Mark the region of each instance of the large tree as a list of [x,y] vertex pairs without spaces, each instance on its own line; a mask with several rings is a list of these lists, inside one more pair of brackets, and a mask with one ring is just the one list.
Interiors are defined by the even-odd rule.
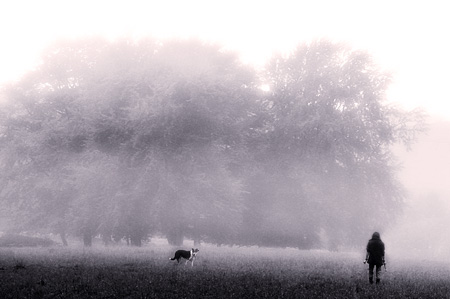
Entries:
[[[127,41],[109,42],[94,39],[81,41],[57,43],[47,50],[39,67],[20,82],[7,90],[11,105],[5,119],[4,139],[9,141],[3,149],[4,162],[12,164],[11,171],[15,171],[24,164],[29,167],[13,178],[20,186],[28,186],[27,193],[11,186],[8,197],[15,211],[45,219],[49,212],[44,206],[60,202],[61,222],[51,221],[66,230],[83,235],[85,244],[90,245],[92,236],[98,234],[131,238],[132,243],[138,245],[147,233],[158,231],[166,235],[171,243],[180,244],[184,236],[230,243],[230,238],[237,233],[241,219],[240,196],[240,178],[232,176],[228,168],[231,155],[239,147],[242,124],[247,122],[254,98],[255,72],[242,64],[235,54],[222,51],[219,47],[195,41],[176,41],[160,43],[150,40],[131,43]],[[37,196],[39,185],[45,185],[46,195]],[[50,225],[47,220],[39,224],[43,227]],[[7,154],[14,151],[18,153],[13,158]],[[17,146],[24,147],[26,151],[17,151]],[[43,180],[42,173],[52,179]],[[18,208],[17,202],[25,202]],[[5,183],[10,176],[4,175]],[[65,189],[56,192],[57,187]]]
[[[323,235],[332,248],[339,244],[357,242],[369,228],[389,226],[401,210],[403,196],[402,187],[395,177],[396,168],[390,146],[397,142],[409,143],[422,128],[420,115],[415,112],[403,112],[387,104],[385,94],[390,82],[390,76],[378,68],[367,53],[352,49],[348,46],[320,40],[299,46],[288,56],[274,56],[265,69],[266,84],[271,88],[265,100],[267,109],[265,134],[261,134],[259,138],[264,140],[256,150],[258,159],[265,175],[264,189],[272,190],[256,196],[249,195],[248,201],[256,215],[277,201],[278,218],[272,214],[268,217],[254,217],[253,224],[261,229],[264,225],[275,227],[270,223],[278,221],[287,227],[296,227],[288,236],[309,247],[315,236]],[[261,180],[257,180],[252,188],[260,187]]]

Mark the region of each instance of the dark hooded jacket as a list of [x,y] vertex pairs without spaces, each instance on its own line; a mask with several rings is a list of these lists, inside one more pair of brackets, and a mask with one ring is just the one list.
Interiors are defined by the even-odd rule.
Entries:
[[380,240],[380,235],[378,232],[374,232],[372,236],[367,245],[367,252],[369,256],[368,261],[369,264],[380,265],[382,265],[384,261],[385,250],[385,246],[381,239]]

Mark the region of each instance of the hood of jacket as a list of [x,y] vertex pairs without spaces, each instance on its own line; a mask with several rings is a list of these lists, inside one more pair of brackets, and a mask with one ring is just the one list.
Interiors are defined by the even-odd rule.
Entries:
[[372,239],[375,240],[380,240],[380,234],[378,232],[374,232],[372,236]]

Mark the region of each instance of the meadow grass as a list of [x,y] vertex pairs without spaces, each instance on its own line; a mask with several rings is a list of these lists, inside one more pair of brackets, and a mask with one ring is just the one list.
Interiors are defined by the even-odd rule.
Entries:
[[94,248],[89,249],[56,247],[48,248],[18,248],[0,249],[0,298],[448,298],[450,294],[450,266],[446,264],[423,262],[413,264],[405,260],[390,262],[388,272],[383,273],[381,285],[372,285],[368,283],[367,265],[363,265],[361,255],[352,253],[332,253],[324,251],[304,251],[292,249],[221,247],[202,245],[194,267],[167,259],[173,256],[174,249],[169,246],[148,245],[141,248],[120,247]]

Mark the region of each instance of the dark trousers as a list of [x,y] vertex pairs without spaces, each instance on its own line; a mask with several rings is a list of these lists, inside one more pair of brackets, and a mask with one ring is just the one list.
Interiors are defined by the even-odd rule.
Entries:
[[376,267],[375,273],[376,277],[376,283],[378,283],[380,282],[381,270],[382,265],[369,264],[369,282],[372,283],[373,283],[374,269]]

